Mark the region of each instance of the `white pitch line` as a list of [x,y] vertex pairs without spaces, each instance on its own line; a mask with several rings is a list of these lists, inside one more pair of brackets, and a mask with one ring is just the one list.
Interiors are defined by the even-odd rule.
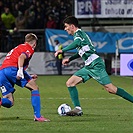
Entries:
[[[101,97],[97,98],[78,98],[81,100],[110,100],[123,99],[121,97],[115,98],[117,97],[104,98],[105,97]],[[55,100],[69,99],[71,98],[40,98],[42,99]],[[24,100],[25,99],[29,99],[30,100],[32,98],[15,98],[17,99]]]

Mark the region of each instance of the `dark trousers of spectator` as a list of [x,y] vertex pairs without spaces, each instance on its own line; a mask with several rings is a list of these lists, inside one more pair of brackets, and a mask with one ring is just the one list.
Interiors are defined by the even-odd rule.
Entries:
[[58,75],[62,75],[62,59],[56,59],[56,63],[58,74]]

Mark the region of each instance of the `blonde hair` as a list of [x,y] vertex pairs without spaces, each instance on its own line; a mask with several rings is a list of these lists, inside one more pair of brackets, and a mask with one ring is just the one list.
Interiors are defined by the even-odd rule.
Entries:
[[25,37],[25,42],[31,42],[39,39],[37,37],[36,35],[32,33],[28,33]]

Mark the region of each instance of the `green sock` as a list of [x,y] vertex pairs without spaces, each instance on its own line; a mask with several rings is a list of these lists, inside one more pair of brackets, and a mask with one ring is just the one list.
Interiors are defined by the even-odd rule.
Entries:
[[133,103],[133,96],[128,93],[124,90],[120,88],[117,88],[116,96],[117,95],[118,95],[123,98]]
[[80,102],[79,101],[77,88],[74,86],[72,87],[68,87],[68,88],[70,95],[70,96],[75,107],[78,106],[80,107]]

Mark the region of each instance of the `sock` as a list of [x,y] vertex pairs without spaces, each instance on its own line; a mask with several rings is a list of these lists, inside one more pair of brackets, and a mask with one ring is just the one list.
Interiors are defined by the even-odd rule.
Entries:
[[41,110],[41,105],[40,98],[40,94],[38,90],[33,90],[31,93],[31,102],[33,107],[34,113],[34,115],[38,118],[42,117],[41,116],[40,112]]
[[133,103],[133,96],[128,93],[124,90],[120,88],[117,88],[116,96],[117,95],[118,95],[123,98]]
[[80,102],[79,101],[77,88],[74,86],[72,87],[68,87],[68,88],[70,95],[70,96],[75,107],[78,106],[80,107]]
[[82,110],[82,108],[78,106],[76,106],[77,109]]
[[12,107],[12,102],[7,98],[3,98],[1,99],[2,103],[1,105],[4,107],[8,108]]

